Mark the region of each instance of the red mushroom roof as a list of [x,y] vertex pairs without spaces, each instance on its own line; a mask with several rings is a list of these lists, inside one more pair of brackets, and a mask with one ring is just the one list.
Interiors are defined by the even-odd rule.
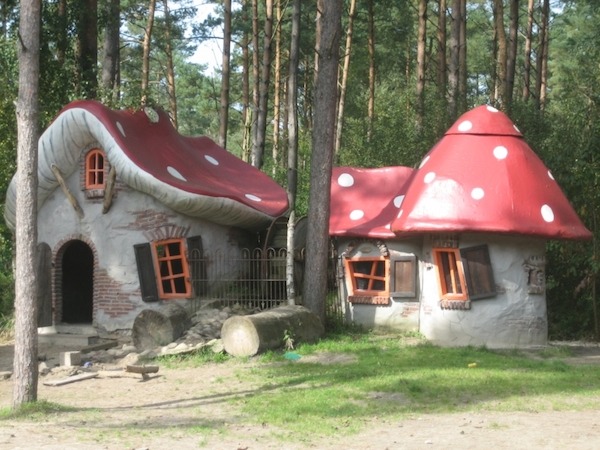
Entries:
[[556,239],[590,239],[593,235],[581,222],[548,169],[527,144],[519,131],[505,114],[490,106],[480,106],[464,114],[425,157],[414,175],[397,218],[392,224],[392,230],[398,234],[417,232],[479,232],[510,233]]
[[334,168],[332,174],[329,230],[331,236],[350,236],[380,238],[395,237],[390,228],[391,223],[397,215],[405,193],[405,187],[414,170],[407,167],[398,166],[372,169],[341,167]]
[[[248,228],[263,226],[286,211],[289,204],[285,190],[265,174],[219,146],[208,137],[184,137],[174,129],[166,112],[149,108],[137,111],[125,110],[112,110],[95,101],[75,101],[63,109],[39,140],[39,171],[38,206],[42,205],[46,198],[59,185],[51,170],[53,163],[67,176],[77,170],[80,152],[95,145],[103,148],[111,165],[115,168],[120,180],[135,189],[150,195],[175,210],[192,217],[204,218],[213,222]],[[12,182],[7,195],[5,215],[8,225],[14,227],[16,186]]]

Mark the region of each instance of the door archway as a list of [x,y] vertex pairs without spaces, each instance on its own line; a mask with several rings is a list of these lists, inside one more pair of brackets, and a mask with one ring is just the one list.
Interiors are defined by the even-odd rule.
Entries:
[[92,323],[93,317],[93,278],[94,258],[92,250],[85,242],[78,240],[73,240],[66,245],[62,258],[62,322],[65,323],[79,324]]

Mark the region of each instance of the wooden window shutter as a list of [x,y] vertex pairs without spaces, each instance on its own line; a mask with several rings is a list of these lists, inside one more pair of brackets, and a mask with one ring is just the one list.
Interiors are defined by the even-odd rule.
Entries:
[[476,247],[464,248],[460,250],[464,270],[465,274],[465,278],[470,299],[474,300],[492,297],[496,295],[496,289],[487,245],[474,246]]
[[149,243],[140,244],[134,245],[134,249],[135,253],[142,298],[144,302],[155,302],[159,300],[155,273],[151,247]]
[[187,239],[188,261],[190,268],[190,276],[194,293],[196,297],[198,297],[206,294],[208,290],[208,284],[206,266],[206,261],[204,256],[202,240],[201,236],[192,236]]
[[390,276],[391,280],[390,287],[390,297],[415,298],[417,293],[417,260],[415,255],[406,255],[404,256],[392,257],[390,260]]

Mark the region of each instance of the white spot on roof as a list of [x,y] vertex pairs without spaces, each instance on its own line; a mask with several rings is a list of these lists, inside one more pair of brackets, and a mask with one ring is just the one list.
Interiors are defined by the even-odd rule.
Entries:
[[521,133],[520,132],[519,128],[515,125],[513,123],[513,127],[517,132]]
[[354,210],[349,214],[350,219],[354,221],[362,219],[364,216],[364,211],[362,210]]
[[490,112],[496,113],[497,111],[498,113],[498,109],[490,105],[487,105],[486,109]]
[[388,223],[385,227],[386,229],[391,230],[391,223]]
[[550,179],[554,180],[554,178],[550,170],[549,169],[547,173]]
[[121,123],[117,121],[116,124],[116,125],[120,132],[123,136],[124,137],[126,137],[126,135],[123,127]]
[[431,183],[436,177],[436,173],[434,172],[428,172],[424,177],[423,181],[427,184]]
[[262,200],[261,198],[255,195],[251,194],[245,194],[245,197],[250,200],[253,201],[257,202],[261,202]]
[[545,204],[541,207],[541,214],[544,221],[549,223],[554,221],[554,214],[552,209],[549,205]]
[[403,210],[401,209],[398,214],[397,217],[398,219],[402,216],[403,212]]
[[419,166],[419,169],[423,167],[428,161],[430,159],[430,155],[427,155],[422,161]]
[[502,160],[506,158],[508,154],[508,150],[506,147],[502,146],[496,146],[493,151],[494,157],[498,159],[498,160]]
[[485,195],[485,193],[483,189],[479,187],[475,187],[471,192],[471,197],[476,200],[478,200],[482,199]]
[[393,202],[395,207],[398,208],[400,208],[402,204],[405,197],[404,195],[400,195],[395,197]]
[[168,166],[167,168],[167,172],[172,176],[182,181],[187,181],[187,179],[176,169],[171,166]]
[[209,155],[204,155],[205,159],[210,163],[216,166],[220,165],[219,164],[219,161],[213,157]]
[[458,130],[461,132],[465,132],[469,131],[472,127],[473,126],[471,121],[465,120],[458,125]]
[[342,187],[350,187],[354,185],[354,178],[351,174],[347,173],[342,173],[338,178],[338,184]]

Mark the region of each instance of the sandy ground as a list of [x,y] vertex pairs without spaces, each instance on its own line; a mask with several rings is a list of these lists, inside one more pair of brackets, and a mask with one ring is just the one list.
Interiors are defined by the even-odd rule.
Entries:
[[[145,382],[140,375],[106,370],[99,377],[58,386],[47,386],[44,382],[69,377],[67,368],[40,378],[38,398],[68,406],[72,410],[34,420],[0,421],[0,449],[195,449],[199,448],[244,450],[259,449],[450,449],[600,449],[600,398],[598,410],[571,412],[470,413],[421,415],[398,421],[368,419],[363,431],[357,435],[340,434],[334,438],[323,439],[306,436],[302,441],[290,442],[278,437],[278,430],[268,424],[250,425],[228,399],[252,394],[259,387],[247,381],[244,373],[252,369],[252,363],[229,364],[209,364],[200,368],[177,370],[162,368]],[[579,349],[571,362],[579,364],[600,364],[600,348]],[[13,382],[7,379],[0,381],[0,407],[10,406]],[[11,369],[12,361],[12,345],[0,346],[0,371]],[[47,355],[49,365],[56,363],[60,348],[43,349],[39,353]]]

